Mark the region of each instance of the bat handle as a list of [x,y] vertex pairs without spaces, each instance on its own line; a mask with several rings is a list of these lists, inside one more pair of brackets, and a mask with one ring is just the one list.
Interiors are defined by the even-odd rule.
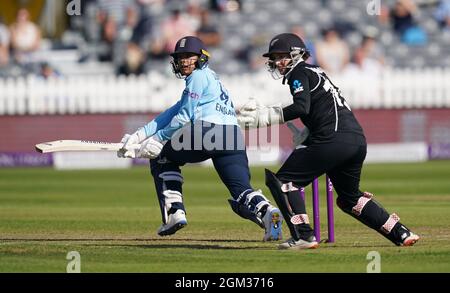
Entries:
[[295,134],[299,133],[301,131],[291,122],[287,122],[287,125],[290,130]]
[[[132,144],[133,145],[129,145],[127,148],[127,150],[140,150],[141,146],[141,144]],[[125,149],[121,147],[121,148],[118,150],[123,152],[127,151]]]
[[129,146],[129,149],[135,150],[139,150],[141,148],[141,144],[133,144]]

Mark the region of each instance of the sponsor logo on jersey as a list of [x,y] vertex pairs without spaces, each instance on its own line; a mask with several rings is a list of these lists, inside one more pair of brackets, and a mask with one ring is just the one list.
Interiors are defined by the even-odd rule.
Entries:
[[303,91],[304,89],[301,82],[298,80],[294,80],[293,85],[292,83],[293,93],[296,94]]
[[183,92],[183,95],[185,95],[193,99],[199,99],[200,96],[198,96],[200,95],[194,92],[191,92],[187,89],[186,88]]

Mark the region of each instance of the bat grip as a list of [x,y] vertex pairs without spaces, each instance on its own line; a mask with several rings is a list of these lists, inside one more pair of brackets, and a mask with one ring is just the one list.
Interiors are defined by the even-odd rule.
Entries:
[[301,131],[291,122],[287,122],[287,127],[295,134],[299,133]]
[[129,149],[135,150],[139,150],[141,148],[141,144],[133,144],[129,146]]

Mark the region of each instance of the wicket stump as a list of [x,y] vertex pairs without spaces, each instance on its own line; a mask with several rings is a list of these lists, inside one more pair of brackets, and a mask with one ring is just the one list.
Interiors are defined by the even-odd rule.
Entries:
[[[326,189],[327,211],[328,239],[325,241],[331,243],[335,242],[334,229],[334,219],[333,196],[333,186],[328,176],[326,176]],[[318,178],[315,178],[312,184],[312,190],[313,212],[313,219],[315,236],[317,241],[320,242],[320,220],[319,197],[319,185]],[[305,189],[303,186],[300,190],[300,194],[305,202]]]

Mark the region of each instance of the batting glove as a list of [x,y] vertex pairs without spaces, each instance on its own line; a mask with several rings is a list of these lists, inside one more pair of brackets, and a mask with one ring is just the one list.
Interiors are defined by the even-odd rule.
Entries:
[[138,157],[143,158],[153,159],[159,156],[166,142],[167,141],[162,141],[156,136],[152,136],[143,142],[140,149],[138,153]]
[[306,126],[302,129],[297,128],[292,122],[288,122],[287,125],[288,127],[291,131],[293,135],[292,137],[292,141],[295,148],[297,148],[300,146],[302,146],[303,142],[308,138],[309,134],[309,130]]
[[145,129],[141,128],[134,133],[130,135],[131,134],[125,134],[121,140],[123,144],[122,148],[117,152],[117,156],[120,158],[136,158],[140,147],[139,143],[146,139]]
[[279,124],[284,122],[283,114],[281,106],[267,106],[259,104],[253,97],[240,109],[238,116],[237,114],[237,119],[240,126],[245,129],[248,128],[257,128],[270,126],[275,124]]

